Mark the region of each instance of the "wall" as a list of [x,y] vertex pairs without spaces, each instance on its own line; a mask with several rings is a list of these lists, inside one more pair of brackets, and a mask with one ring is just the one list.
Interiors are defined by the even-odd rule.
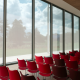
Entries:
[[45,0],[56,5],[72,13],[78,16],[80,16],[80,11],[69,4],[62,0]]

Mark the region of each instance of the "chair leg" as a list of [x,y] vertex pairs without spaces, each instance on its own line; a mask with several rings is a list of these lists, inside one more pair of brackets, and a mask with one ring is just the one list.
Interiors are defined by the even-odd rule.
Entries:
[[26,74],[26,69],[25,71],[25,76]]
[[52,80],[52,79],[50,75],[50,80]]
[[36,74],[36,79],[37,77],[37,72]]
[[[46,77],[43,76],[43,80],[45,80],[46,80]],[[44,78],[45,78],[45,79],[44,79]]]

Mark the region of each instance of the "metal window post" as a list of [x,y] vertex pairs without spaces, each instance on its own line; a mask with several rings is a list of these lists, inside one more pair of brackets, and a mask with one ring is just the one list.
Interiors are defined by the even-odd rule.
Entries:
[[63,9],[63,52],[65,52],[65,11]]
[[6,66],[6,17],[7,5],[7,0],[4,0],[4,6],[3,19],[3,65]]
[[34,60],[35,52],[35,0],[32,0],[32,60]]
[[53,7],[51,3],[50,5],[50,56],[52,56],[53,50]]
[[74,17],[72,13],[72,50],[74,50]]

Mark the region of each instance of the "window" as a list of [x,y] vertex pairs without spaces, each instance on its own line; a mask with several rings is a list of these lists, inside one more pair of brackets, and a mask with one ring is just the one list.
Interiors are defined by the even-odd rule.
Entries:
[[0,0],[0,64],[2,64],[3,54],[3,0]]
[[79,18],[75,16],[74,17],[74,50],[79,50]]
[[62,47],[63,43],[62,33],[63,35],[62,26],[62,10],[58,8],[53,6],[53,52],[54,54],[58,54],[58,53],[63,51]]
[[17,61],[17,58],[22,59],[32,59],[31,49],[32,47],[31,48],[32,44],[32,40],[31,42],[32,38],[31,40],[32,36],[32,0],[7,0],[7,27],[6,31],[7,29],[6,34],[7,32],[6,37],[6,60],[7,64],[9,62]]
[[50,11],[50,5],[40,0],[35,0],[35,55],[44,56],[50,56],[50,21],[49,23],[50,19],[50,15],[49,17]]
[[73,51],[72,50],[72,21],[71,14],[70,14],[66,12],[65,13],[65,52]]

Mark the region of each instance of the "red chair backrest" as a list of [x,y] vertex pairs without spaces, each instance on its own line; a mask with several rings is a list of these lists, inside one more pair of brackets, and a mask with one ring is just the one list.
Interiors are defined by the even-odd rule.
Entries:
[[65,64],[64,59],[56,59],[55,57],[54,62],[55,60],[55,65],[58,66],[65,66]]
[[21,76],[21,80],[36,80],[34,76],[26,76],[21,73],[21,70],[20,72]]
[[65,52],[60,52],[59,51],[60,55],[65,55]]
[[74,56],[77,51],[69,51],[69,54],[73,56]]
[[48,64],[53,64],[53,61],[52,57],[44,57],[44,62]]
[[61,57],[61,59],[67,60],[65,59],[69,60],[69,56],[67,55],[60,55]]
[[20,60],[17,58],[18,62],[18,66],[21,67],[26,67],[26,63],[24,59]]
[[70,56],[70,61],[75,61],[79,62],[79,58],[75,56]]
[[27,61],[27,66],[29,70],[37,70],[37,66],[35,61],[29,61],[25,60]]
[[77,61],[72,61],[66,60],[66,66],[69,68],[71,68],[75,70],[78,70],[78,65]]
[[8,67],[9,76],[10,80],[20,80],[20,76],[18,71],[16,70],[9,70],[9,69]]
[[53,59],[56,58],[56,59],[60,59],[60,58],[59,54],[52,54]]
[[79,51],[77,50],[73,50],[74,51],[71,51],[75,53]]
[[80,71],[76,71],[72,69],[69,69],[69,77],[73,80],[80,80]]
[[7,70],[6,66],[0,66],[0,77],[4,77],[9,76],[8,69]]
[[40,63],[38,64],[39,66],[39,70],[40,72],[45,74],[50,73],[51,73],[50,67],[49,64],[44,64]]
[[52,66],[53,75],[54,75],[61,78],[66,77],[67,77],[67,74],[66,67],[64,67]]
[[80,52],[76,52],[75,55],[77,57],[80,59]]
[[41,56],[35,56],[36,62],[39,63],[43,63],[43,57]]

